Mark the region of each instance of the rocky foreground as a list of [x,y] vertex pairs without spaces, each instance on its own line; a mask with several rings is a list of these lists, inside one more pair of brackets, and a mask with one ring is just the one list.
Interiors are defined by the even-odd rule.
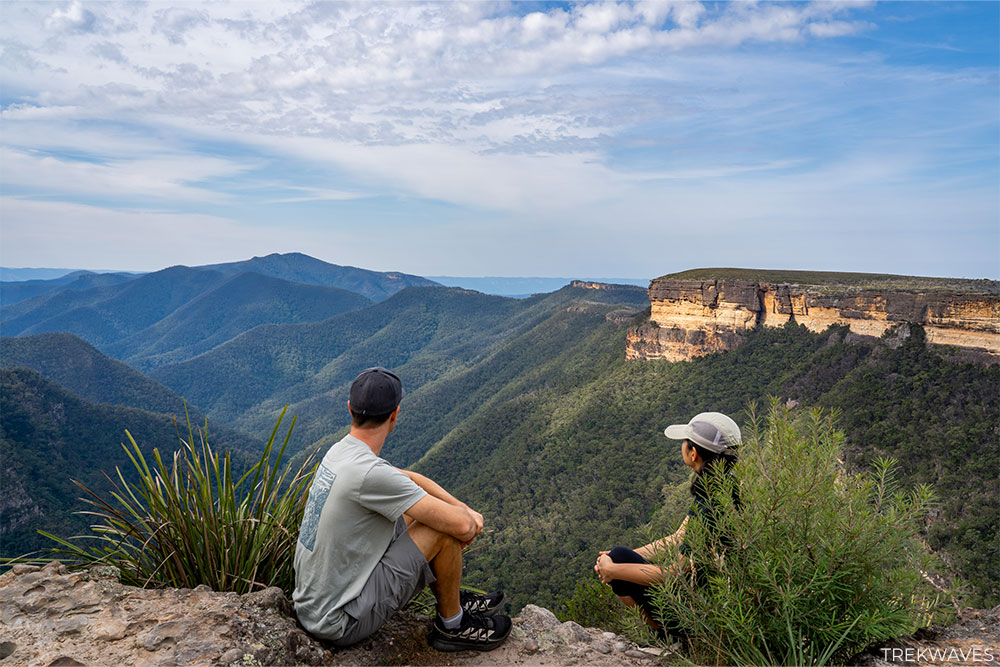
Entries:
[[[290,602],[278,587],[244,595],[214,592],[207,588],[148,590],[120,584],[116,567],[100,567],[73,573],[57,562],[41,568],[21,564],[0,577],[0,666],[147,665],[239,665],[246,667],[265,665],[645,665],[681,663],[681,657],[670,651],[640,647],[615,634],[560,621],[549,610],[529,604],[516,616],[511,637],[502,647],[491,652],[438,653],[425,644],[430,619],[406,612],[397,615],[376,636],[349,649],[335,649],[307,635],[294,619]],[[868,648],[852,662],[867,667],[885,667],[914,664],[1000,666],[1000,607],[985,611],[967,610],[956,624],[943,628],[927,628],[911,636]]]
[[308,636],[295,622],[290,602],[277,587],[245,595],[213,592],[207,588],[148,590],[120,584],[116,567],[98,567],[82,572],[72,572],[56,562],[41,568],[19,564],[0,578],[0,663],[4,667],[18,665],[68,666],[75,665],[376,665],[572,665],[652,665],[660,650],[642,649],[621,637],[571,622],[560,623],[551,611],[530,604],[518,614],[512,634],[504,646],[490,653],[440,653],[426,646],[429,619],[406,613],[398,615],[373,638],[349,649],[335,649]]

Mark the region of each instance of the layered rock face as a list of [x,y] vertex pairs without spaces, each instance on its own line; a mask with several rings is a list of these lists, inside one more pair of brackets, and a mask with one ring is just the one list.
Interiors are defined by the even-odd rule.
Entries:
[[792,320],[818,333],[831,325],[845,325],[855,334],[878,337],[900,323],[915,323],[924,326],[928,342],[981,350],[1000,357],[1000,295],[945,292],[920,293],[886,290],[856,290],[839,292],[826,288],[736,280],[687,280],[662,278],[652,281],[648,291],[651,303],[651,321],[628,332],[627,358],[679,361],[735,348],[741,342],[743,333],[756,326],[779,327]]

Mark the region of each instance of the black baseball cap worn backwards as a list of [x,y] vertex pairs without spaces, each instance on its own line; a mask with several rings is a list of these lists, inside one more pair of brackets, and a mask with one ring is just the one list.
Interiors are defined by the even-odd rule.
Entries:
[[382,367],[373,367],[362,371],[352,383],[349,396],[351,412],[358,415],[377,417],[392,413],[396,408],[405,394],[400,378],[390,371]]

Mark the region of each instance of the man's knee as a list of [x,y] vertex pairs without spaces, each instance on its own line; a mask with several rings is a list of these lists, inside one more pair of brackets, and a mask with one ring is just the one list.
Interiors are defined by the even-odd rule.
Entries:
[[461,552],[461,543],[457,538],[434,529],[424,524],[414,521],[407,529],[407,533],[429,562],[442,553]]

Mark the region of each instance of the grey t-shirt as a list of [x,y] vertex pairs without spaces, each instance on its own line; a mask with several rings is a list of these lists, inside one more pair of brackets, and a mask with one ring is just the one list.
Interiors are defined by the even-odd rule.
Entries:
[[329,449],[318,468],[310,488],[294,557],[295,583],[293,598],[296,613],[303,627],[318,637],[334,640],[343,635],[348,619],[342,607],[357,597],[393,539],[396,520],[427,493],[407,476],[373,453],[367,444],[349,434]]

